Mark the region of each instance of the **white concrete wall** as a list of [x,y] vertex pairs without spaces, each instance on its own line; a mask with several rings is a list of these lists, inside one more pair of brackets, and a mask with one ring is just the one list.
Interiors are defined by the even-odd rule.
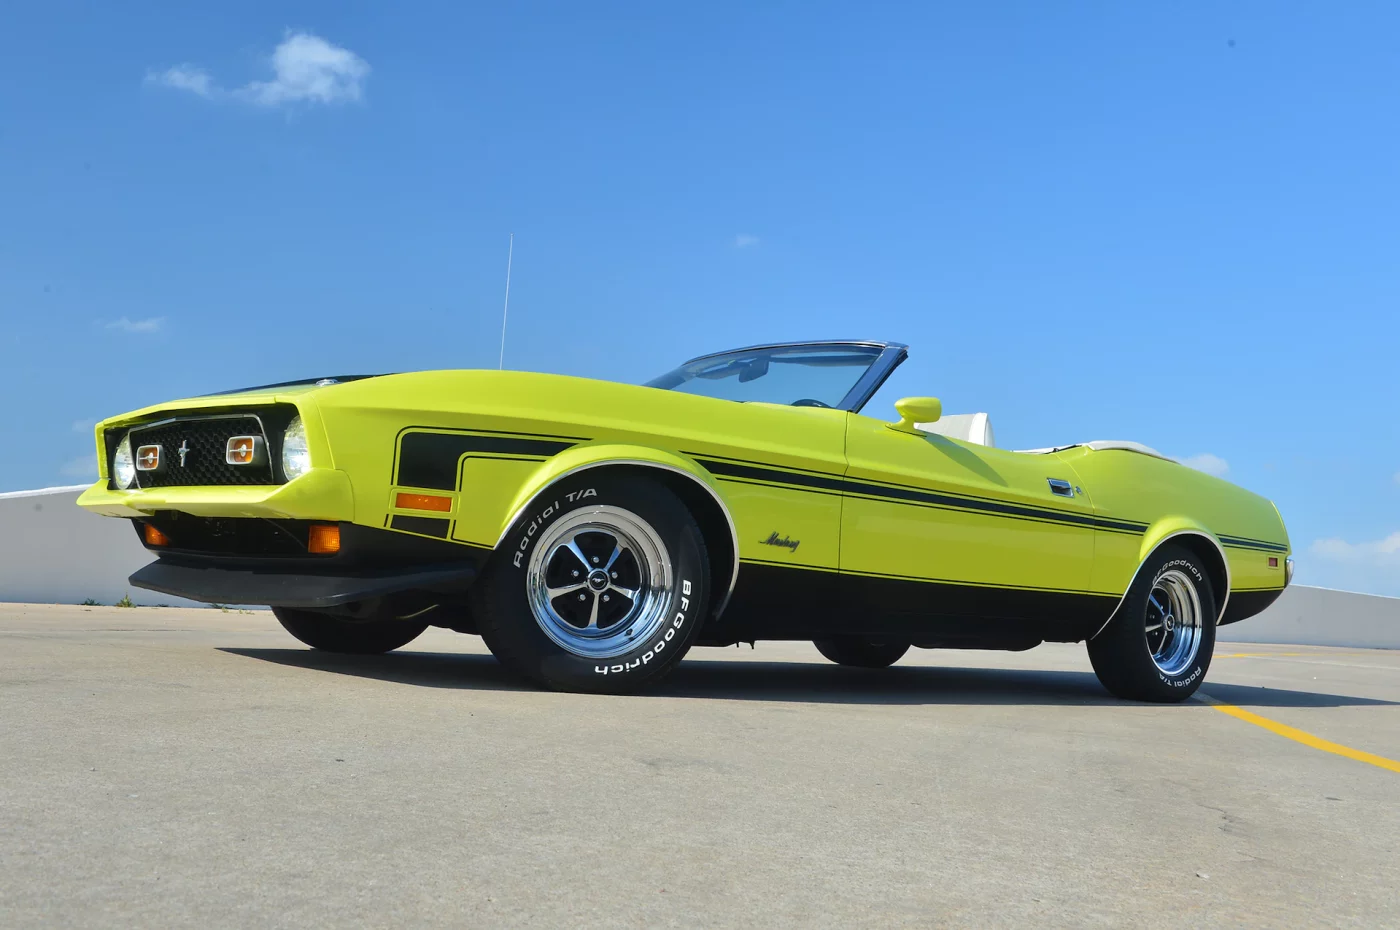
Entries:
[[76,498],[87,485],[0,494],[0,601],[13,602],[78,604],[89,598],[110,606],[125,596],[140,605],[202,606],[186,600],[129,586],[127,576],[153,560],[138,540],[128,520],[96,516],[76,506]]
[[[109,605],[128,595],[135,604],[194,605],[189,601],[132,587],[126,582],[129,575],[152,560],[126,520],[98,517],[77,507],[75,501],[85,485],[25,492],[0,493],[0,601],[78,604],[88,598]],[[1294,585],[1274,605],[1256,617],[1220,628],[1220,640],[1226,642],[1283,643],[1400,649],[1400,599]]]
[[1385,597],[1313,587],[1294,585],[1288,588],[1273,605],[1255,617],[1219,628],[1220,641],[1243,643],[1272,643],[1400,649],[1400,598]]

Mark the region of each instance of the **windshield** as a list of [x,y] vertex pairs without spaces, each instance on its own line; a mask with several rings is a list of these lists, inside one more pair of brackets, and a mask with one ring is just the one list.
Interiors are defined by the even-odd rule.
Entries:
[[646,386],[736,401],[840,408],[847,396],[881,355],[882,346],[842,344],[765,347],[741,350],[698,358],[650,382]]

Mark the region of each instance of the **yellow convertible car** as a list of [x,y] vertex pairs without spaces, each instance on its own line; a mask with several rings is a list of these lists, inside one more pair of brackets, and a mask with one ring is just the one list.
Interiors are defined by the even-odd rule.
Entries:
[[655,684],[694,646],[807,639],[838,664],[876,669],[894,663],[911,647],[1025,650],[1045,641],[1085,641],[1097,677],[1116,696],[1147,701],[1180,701],[1195,691],[1210,664],[1217,626],[1253,616],[1279,596],[1292,574],[1286,530],[1272,502],[1131,442],[1092,442],[1021,452],[996,449],[985,414],[944,417],[937,398],[898,400],[893,421],[865,415],[864,405],[908,353],[897,342],[833,341],[757,346],[699,357],[643,386],[534,373],[469,370],[323,378],[176,401],[107,419],[96,427],[101,479],[78,500],[89,511],[129,519],[156,560],[130,578],[140,587],[206,602],[270,605],[289,633],[314,648],[376,654],[404,646],[431,625],[479,635],[503,664],[541,685],[564,690],[623,692]]

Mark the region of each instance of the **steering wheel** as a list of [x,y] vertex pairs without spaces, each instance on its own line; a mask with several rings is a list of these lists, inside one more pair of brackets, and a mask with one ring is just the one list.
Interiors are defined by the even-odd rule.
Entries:
[[830,405],[822,401],[811,398],[801,398],[790,403],[791,406],[808,407],[830,408]]

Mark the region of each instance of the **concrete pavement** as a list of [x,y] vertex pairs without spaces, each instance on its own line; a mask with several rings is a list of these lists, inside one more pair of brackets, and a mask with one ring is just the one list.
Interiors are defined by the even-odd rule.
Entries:
[[[543,693],[518,684],[471,637],[433,630],[397,654],[365,659],[305,650],[264,612],[0,605],[0,927],[240,926],[719,927],[798,926],[1400,927],[1400,773],[1301,743],[1198,702],[1166,707],[1123,704],[1099,689],[1081,646],[1045,646],[1023,654],[917,651],[885,673],[836,668],[805,644],[760,644],[755,651],[697,649],[658,694],[620,698]],[[1387,760],[1400,760],[1400,652],[1223,644],[1202,692],[1272,721]]]

